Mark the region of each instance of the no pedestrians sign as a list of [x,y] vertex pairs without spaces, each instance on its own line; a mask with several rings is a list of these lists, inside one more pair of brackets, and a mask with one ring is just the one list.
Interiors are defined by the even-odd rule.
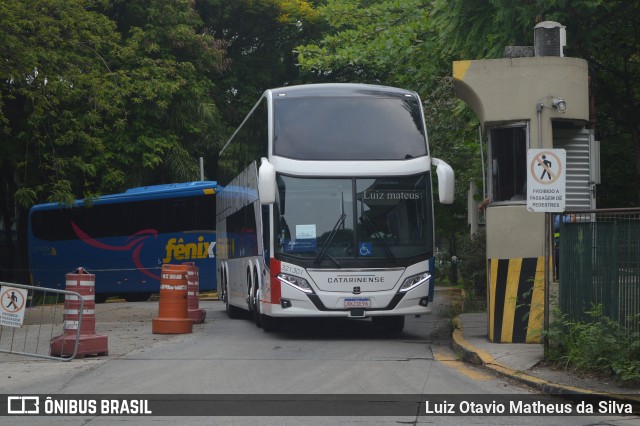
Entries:
[[566,151],[563,149],[529,149],[527,156],[527,209],[532,212],[563,212],[565,209],[566,193]]
[[21,327],[23,323],[27,297],[28,293],[26,289],[2,286],[0,289],[0,326]]

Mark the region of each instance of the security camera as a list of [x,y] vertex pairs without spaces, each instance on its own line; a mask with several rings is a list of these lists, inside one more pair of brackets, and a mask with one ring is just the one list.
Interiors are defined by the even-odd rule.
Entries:
[[553,107],[562,113],[565,113],[567,109],[567,104],[565,100],[563,99],[553,99]]

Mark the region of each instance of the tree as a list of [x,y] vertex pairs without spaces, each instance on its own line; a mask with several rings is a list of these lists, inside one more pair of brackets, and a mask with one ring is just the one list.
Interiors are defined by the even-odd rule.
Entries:
[[107,142],[113,148],[99,159],[104,168],[110,171],[102,177],[101,189],[111,191],[134,185],[194,180],[199,177],[197,156],[213,157],[222,145],[221,124],[216,103],[216,82],[227,67],[224,41],[215,38],[199,17],[193,1],[185,0],[170,2],[159,0],[139,0],[131,1],[117,0],[106,13],[115,21],[123,39],[123,45],[114,59],[115,79],[122,82],[123,107],[125,112],[115,123],[117,131],[108,135]]
[[621,207],[640,206],[640,0],[584,1],[558,2],[549,8],[548,15],[557,21],[566,22],[569,35],[568,55],[585,58],[590,64],[591,87],[596,109],[596,137],[602,141],[602,184],[599,192],[598,205],[602,207]]
[[197,2],[197,8],[211,34],[226,41],[229,68],[219,81],[217,93],[218,104],[225,123],[228,127],[227,136],[238,126],[266,89],[281,86],[302,83],[296,56],[293,51],[296,45],[303,43],[316,35],[318,14],[312,6],[319,1],[289,0],[237,0],[232,2],[223,0],[202,0]]
[[[26,216],[29,207],[36,202],[50,201],[68,204],[77,198],[121,190],[135,184],[194,179],[197,175],[197,154],[216,151],[218,114],[213,101],[213,80],[224,68],[224,45],[204,30],[190,0],[179,0],[169,3],[157,0],[122,1],[36,0],[26,3],[15,0],[0,2],[0,27],[5,55],[0,63],[0,169],[2,198],[0,206],[5,232],[4,249],[0,254],[0,261],[13,269],[15,251],[20,253],[19,271],[26,272]],[[18,228],[19,249],[14,249],[12,229],[15,222]]]
[[5,232],[4,256],[7,264],[12,264],[15,253],[11,231],[17,219],[19,235],[26,235],[26,211],[29,206],[38,200],[46,199],[67,202],[73,199],[74,190],[81,192],[84,185],[96,177],[98,168],[91,161],[104,147],[101,137],[109,128],[104,118],[117,114],[121,103],[113,89],[115,85],[103,58],[118,44],[119,37],[113,24],[103,15],[96,11],[98,4],[73,0],[42,0],[26,3],[15,0],[0,2],[0,27],[3,43],[3,59],[0,63],[0,173],[2,193],[0,206]]

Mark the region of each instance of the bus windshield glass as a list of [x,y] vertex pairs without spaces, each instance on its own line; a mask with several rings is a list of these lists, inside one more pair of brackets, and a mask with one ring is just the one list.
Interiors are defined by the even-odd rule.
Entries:
[[422,112],[418,101],[415,97],[402,95],[387,96],[321,97],[283,97],[274,99],[274,155],[303,160],[404,160],[427,155],[427,149]]
[[312,262],[316,265],[351,266],[354,261],[383,261],[386,266],[408,259],[431,256],[432,239],[432,217],[429,174],[405,177],[325,179],[319,178],[301,178],[278,175],[278,195],[274,212],[276,236],[275,245],[276,255],[282,258],[291,257]]

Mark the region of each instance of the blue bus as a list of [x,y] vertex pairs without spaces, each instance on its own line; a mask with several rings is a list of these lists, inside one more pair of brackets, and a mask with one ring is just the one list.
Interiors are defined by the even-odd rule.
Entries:
[[33,285],[64,290],[66,274],[81,266],[96,276],[96,301],[100,302],[117,295],[128,301],[146,301],[151,294],[159,291],[161,264],[192,262],[199,267],[200,291],[216,291],[215,254],[216,239],[215,228],[216,195],[217,183],[213,180],[132,188],[122,193],[102,196],[90,203],[85,200],[77,200],[71,208],[55,203],[34,205],[30,210],[28,239],[31,280]]

